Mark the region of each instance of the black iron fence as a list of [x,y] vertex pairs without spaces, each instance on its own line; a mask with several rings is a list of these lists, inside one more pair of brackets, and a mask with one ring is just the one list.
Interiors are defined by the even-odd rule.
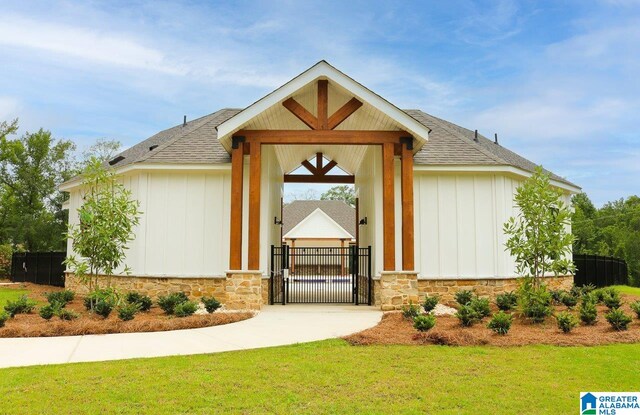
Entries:
[[12,257],[11,272],[11,280],[14,282],[28,282],[38,284],[64,287],[64,272],[66,268],[63,262],[66,257],[66,252],[29,252],[25,253],[14,253]]
[[579,286],[591,284],[597,287],[603,287],[613,285],[624,285],[628,284],[628,270],[626,262],[619,258],[594,255],[574,254],[573,259],[576,267],[576,271],[574,277],[574,283]]

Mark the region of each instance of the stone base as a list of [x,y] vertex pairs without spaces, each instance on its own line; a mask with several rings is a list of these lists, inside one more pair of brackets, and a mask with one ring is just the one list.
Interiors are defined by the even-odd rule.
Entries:
[[419,295],[417,279],[417,272],[399,271],[386,271],[382,273],[376,288],[374,284],[374,290],[378,288],[377,292],[380,293],[376,297],[376,304],[380,306],[383,311],[394,310],[400,309],[405,306],[411,303],[418,304],[419,300]]
[[227,276],[225,284],[226,298],[225,306],[227,309],[246,310],[260,310],[263,303],[263,292],[262,271],[227,271]]

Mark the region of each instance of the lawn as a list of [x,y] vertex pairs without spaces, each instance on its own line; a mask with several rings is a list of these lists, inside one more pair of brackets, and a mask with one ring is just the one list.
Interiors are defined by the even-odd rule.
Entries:
[[23,295],[30,293],[26,290],[22,290],[3,288],[0,287],[0,311],[2,310],[7,301],[19,299],[18,298]]
[[635,287],[623,285],[616,285],[618,286],[612,286],[617,289],[618,289],[621,293],[640,297],[640,287]]
[[579,408],[579,391],[631,391],[639,389],[640,345],[617,345],[590,347],[531,346],[506,348],[486,347],[406,346],[350,346],[342,340],[330,340],[308,344],[219,354],[0,370],[0,413],[17,414],[60,413],[69,414],[100,413],[134,414],[289,413],[383,414],[468,413],[577,413]]

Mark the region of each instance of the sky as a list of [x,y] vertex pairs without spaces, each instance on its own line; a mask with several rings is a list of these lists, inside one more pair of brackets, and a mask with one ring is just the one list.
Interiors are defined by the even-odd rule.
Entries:
[[471,1],[273,1],[200,2],[196,1],[3,1],[0,13],[0,120],[19,118],[20,132],[48,129],[57,137],[74,140],[82,150],[101,138],[118,139],[127,147],[182,121],[183,114],[192,119],[226,107],[246,107],[323,58],[400,108],[417,108],[491,137],[498,132],[501,144],[581,186],[597,205],[640,192],[640,0],[520,2],[512,1],[475,2]]

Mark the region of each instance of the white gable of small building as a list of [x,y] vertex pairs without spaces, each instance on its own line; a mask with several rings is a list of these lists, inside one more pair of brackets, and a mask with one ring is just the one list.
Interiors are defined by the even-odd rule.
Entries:
[[323,211],[318,207],[283,237],[286,239],[351,239],[354,237],[343,228]]

